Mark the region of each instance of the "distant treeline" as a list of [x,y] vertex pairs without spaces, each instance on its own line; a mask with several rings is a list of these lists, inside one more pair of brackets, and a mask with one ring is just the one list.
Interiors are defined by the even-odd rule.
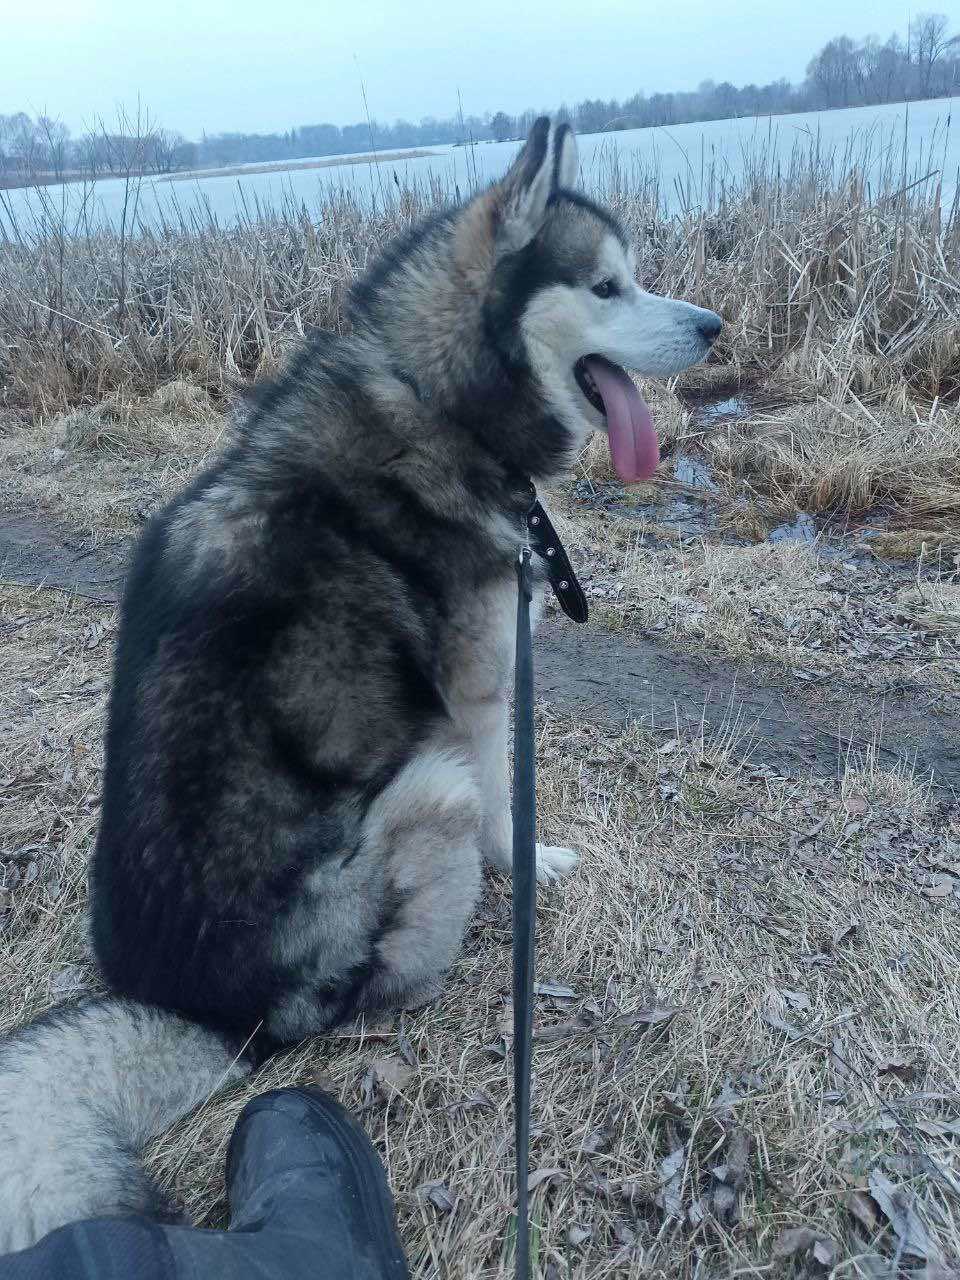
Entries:
[[[531,109],[515,116],[502,111],[480,117],[423,118],[418,124],[400,119],[391,125],[370,121],[341,127],[327,123],[300,126],[281,133],[262,134],[236,133],[205,134],[196,143],[179,134],[138,121],[121,120],[119,129],[98,128],[74,139],[64,124],[44,116],[32,118],[23,112],[0,116],[0,185],[141,173],[168,173],[180,170],[422,146],[523,137],[539,111]],[[804,81],[796,86],[784,78],[765,85],[705,81],[694,91],[646,94],[641,91],[626,100],[586,100],[571,108],[564,103],[552,114],[573,124],[578,131],[591,133],[719,119],[868,105],[945,96],[960,92],[960,35],[951,35],[946,14],[920,13],[911,23],[906,41],[894,34],[883,44],[874,35],[857,42],[844,34],[829,41],[809,63]]]

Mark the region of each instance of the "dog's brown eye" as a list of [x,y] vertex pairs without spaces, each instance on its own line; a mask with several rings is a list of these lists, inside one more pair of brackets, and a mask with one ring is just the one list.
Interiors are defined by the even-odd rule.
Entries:
[[619,291],[614,281],[609,279],[600,282],[592,288],[592,292],[598,297],[602,299],[608,299],[617,295]]

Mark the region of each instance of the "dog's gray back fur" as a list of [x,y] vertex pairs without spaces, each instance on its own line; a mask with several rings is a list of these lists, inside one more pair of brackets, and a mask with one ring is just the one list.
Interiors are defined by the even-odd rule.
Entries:
[[[0,1247],[13,1248],[76,1216],[157,1208],[133,1152],[251,1059],[236,1056],[255,1032],[259,1051],[316,1033],[367,1010],[415,1003],[430,997],[454,957],[478,891],[482,860],[509,867],[509,805],[505,773],[516,559],[533,479],[558,475],[579,442],[546,402],[525,348],[522,317],[537,292],[587,273],[602,238],[622,234],[606,213],[557,185],[570,174],[569,132],[540,121],[508,177],[466,205],[425,223],[376,262],[355,291],[350,336],[317,333],[239,415],[234,441],[222,458],[149,524],[134,558],[124,598],[110,709],[102,822],[91,872],[92,933],[98,961],[115,997],[67,1010],[15,1035],[0,1049]],[[547,851],[541,873],[561,874],[573,856]]]

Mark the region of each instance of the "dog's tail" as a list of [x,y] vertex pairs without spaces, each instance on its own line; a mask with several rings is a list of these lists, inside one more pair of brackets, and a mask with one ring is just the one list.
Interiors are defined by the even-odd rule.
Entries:
[[56,1227],[87,1217],[138,1212],[170,1220],[170,1207],[137,1159],[142,1146],[224,1084],[242,1077],[249,1070],[227,1038],[165,1011],[118,998],[108,997],[57,1009],[0,1041],[0,1254],[26,1247]]

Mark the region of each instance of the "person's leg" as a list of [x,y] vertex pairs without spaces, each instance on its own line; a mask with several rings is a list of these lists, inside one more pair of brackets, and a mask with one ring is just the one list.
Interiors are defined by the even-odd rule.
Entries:
[[115,1217],[89,1220],[64,1226],[50,1233],[32,1247],[0,1257],[0,1280],[180,1280],[165,1235],[166,1228],[147,1219]]
[[280,1089],[253,1099],[240,1115],[229,1145],[226,1177],[231,1219],[227,1232],[158,1225],[141,1219],[102,1219],[71,1225],[55,1232],[30,1249],[0,1259],[0,1280],[406,1280],[408,1271],[396,1231],[392,1201],[381,1162],[360,1125],[335,1100],[313,1089]]

